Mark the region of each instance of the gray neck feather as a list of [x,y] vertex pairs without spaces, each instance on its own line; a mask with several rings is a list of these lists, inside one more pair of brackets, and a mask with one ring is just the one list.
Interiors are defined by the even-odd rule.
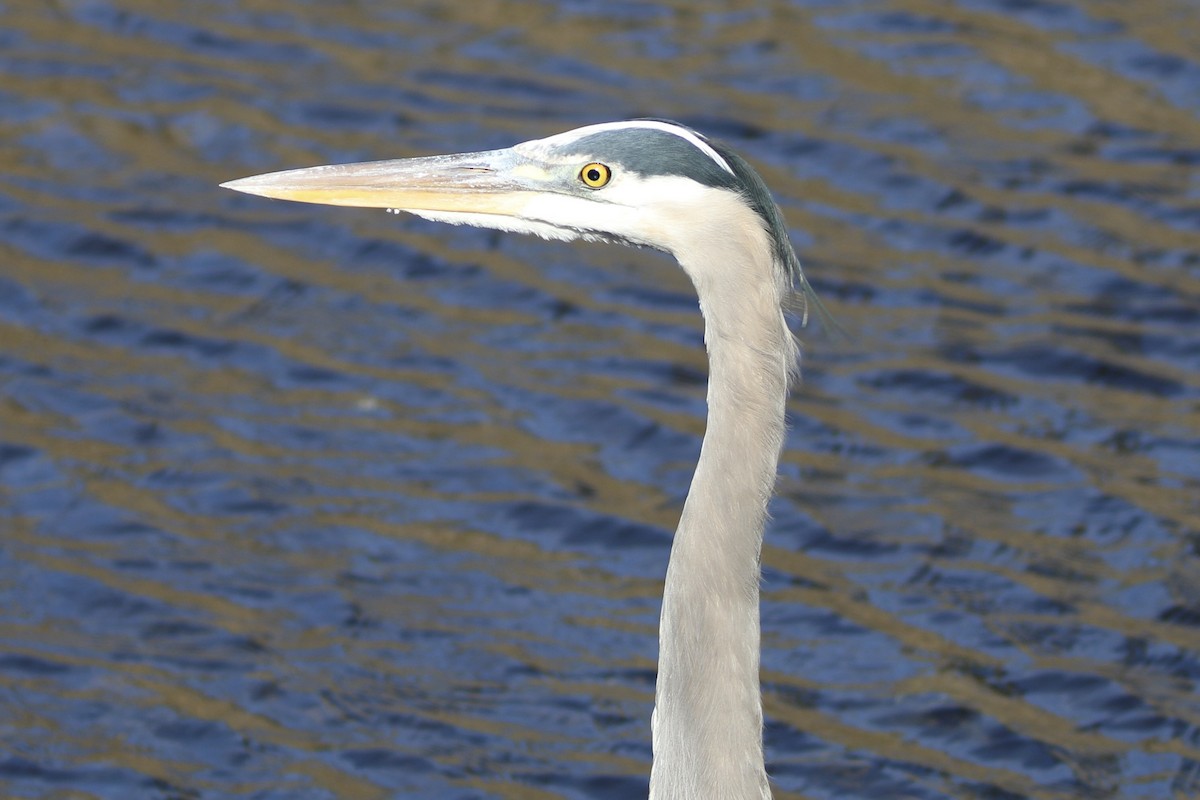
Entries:
[[702,798],[770,798],[762,751],[762,713],[759,680],[759,605],[760,555],[767,505],[773,489],[784,432],[784,411],[789,380],[796,362],[796,345],[780,310],[789,283],[785,268],[775,260],[772,243],[764,235],[747,250],[745,239],[730,242],[721,253],[675,253],[695,283],[705,318],[705,336],[709,357],[708,422],[700,457],[675,537],[665,583],[661,621],[659,667],[653,728],[654,760],[650,785],[650,800],[698,800]]

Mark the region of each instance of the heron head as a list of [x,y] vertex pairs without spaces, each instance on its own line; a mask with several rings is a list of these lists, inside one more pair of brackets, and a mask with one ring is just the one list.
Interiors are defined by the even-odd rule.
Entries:
[[[685,126],[657,120],[637,120],[589,126],[501,150],[295,169],[222,183],[225,188],[274,198],[328,204],[391,209],[441,221],[535,234],[547,238],[616,241],[671,251],[677,228],[703,224],[703,209],[717,193],[731,194],[751,206],[762,201],[739,174],[729,152]],[[690,224],[664,225],[663,213],[691,212]]]
[[663,120],[642,119],[591,125],[505,149],[449,155],[313,167],[254,176],[221,184],[228,189],[280,199],[404,211],[432,220],[538,235],[546,239],[605,241],[652,247],[672,254],[689,269],[689,253],[756,247],[776,266],[781,281],[800,287],[806,298],[815,299],[792,249],[785,224],[764,182],[750,166],[728,148],[681,124]]

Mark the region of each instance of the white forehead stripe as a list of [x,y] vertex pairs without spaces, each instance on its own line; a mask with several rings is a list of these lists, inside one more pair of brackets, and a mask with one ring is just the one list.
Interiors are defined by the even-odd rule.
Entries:
[[735,175],[734,171],[722,156],[710,145],[692,131],[674,124],[655,120],[630,120],[597,124],[576,129],[539,140],[535,143],[557,147],[565,145],[584,137],[600,132],[635,129],[651,129],[663,131],[677,136],[687,141],[710,158],[731,175]]

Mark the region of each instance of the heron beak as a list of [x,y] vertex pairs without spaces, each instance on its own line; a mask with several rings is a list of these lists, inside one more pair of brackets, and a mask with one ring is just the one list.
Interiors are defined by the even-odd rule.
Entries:
[[271,198],[341,206],[385,208],[409,211],[457,212],[518,216],[525,203],[537,193],[537,178],[545,179],[546,173],[533,162],[510,149],[483,152],[324,166],[275,172],[226,182],[221,187]]

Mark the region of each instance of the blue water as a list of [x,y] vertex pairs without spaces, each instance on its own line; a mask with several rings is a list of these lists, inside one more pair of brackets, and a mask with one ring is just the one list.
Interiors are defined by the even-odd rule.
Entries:
[[768,765],[778,798],[1188,798],[1200,795],[1200,129],[1200,13],[1187,1],[1075,2],[515,3],[356,6],[263,2],[165,5],[132,1],[0,6],[0,683],[0,795],[17,799],[631,798],[646,794],[659,596],[671,537],[703,432],[706,369],[699,316],[687,278],[663,256],[607,246],[555,244],[359,210],[275,203],[218,189],[223,180],[292,166],[500,147],[597,121],[647,115],[676,118],[729,143],[759,167],[779,198],[809,276],[849,338],[809,329],[764,556],[763,673]]

